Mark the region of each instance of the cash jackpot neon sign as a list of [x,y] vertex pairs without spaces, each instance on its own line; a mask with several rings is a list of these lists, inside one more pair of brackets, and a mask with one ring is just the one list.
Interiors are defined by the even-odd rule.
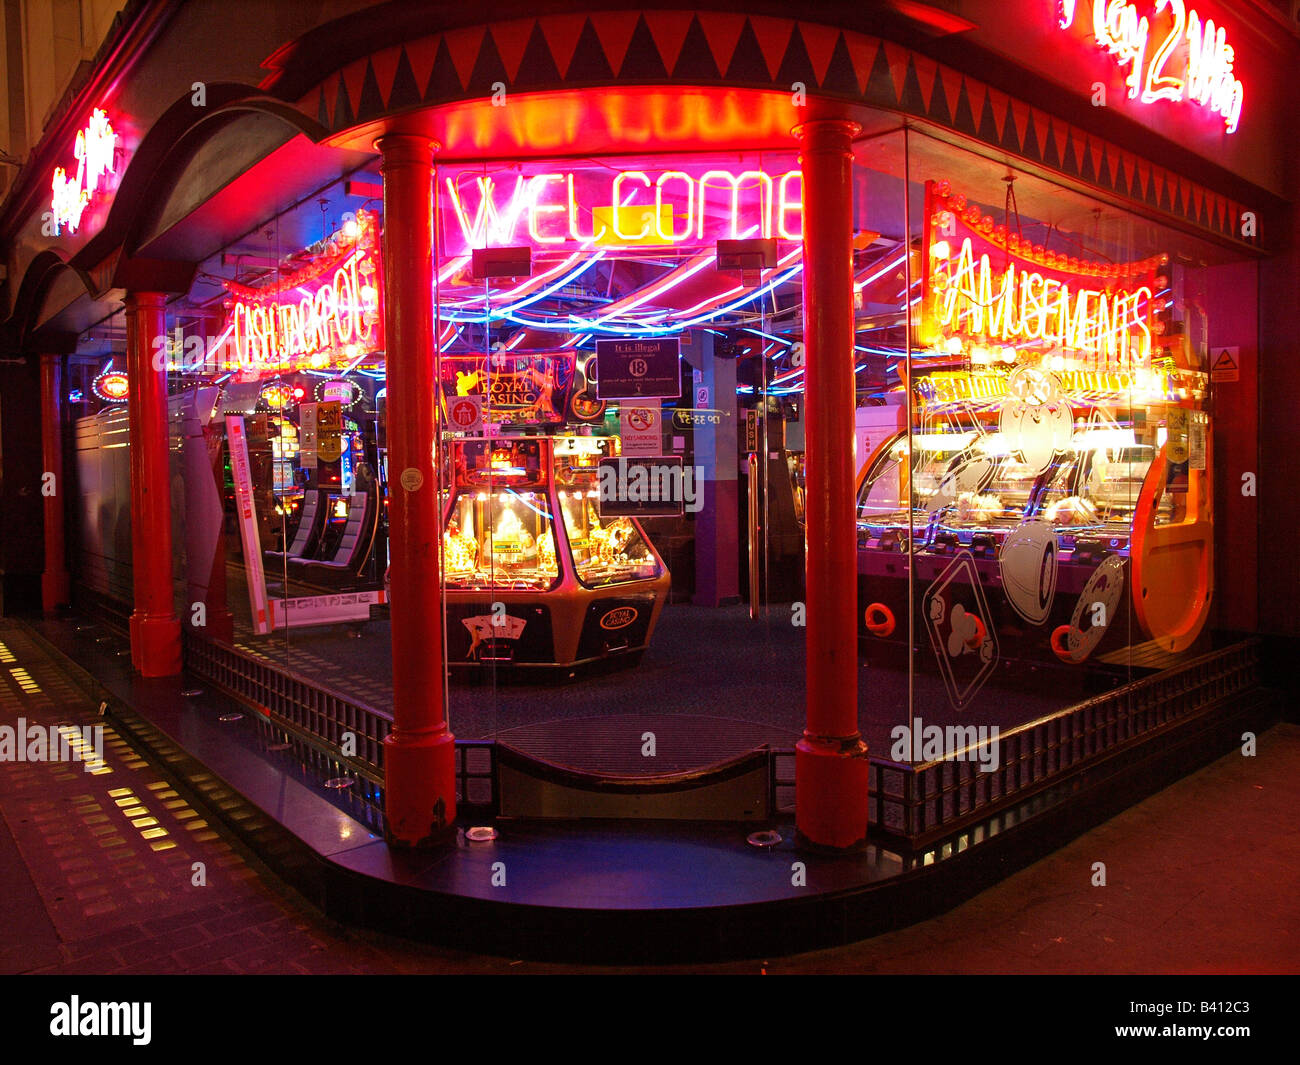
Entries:
[[1078,0],[1058,0],[1059,26],[1063,31],[1080,24],[1089,29],[1097,47],[1106,49],[1120,68],[1129,68],[1125,82],[1128,97],[1148,104],[1162,100],[1193,103],[1221,116],[1229,135],[1239,127],[1245,91],[1234,71],[1235,50],[1228,41],[1226,30],[1187,6],[1183,0],[1155,0],[1149,15],[1141,14],[1132,0],[1092,0],[1092,24],[1078,18]]
[[51,221],[56,234],[63,231],[74,233],[78,230],[83,214],[96,194],[107,189],[109,176],[116,173],[116,153],[118,137],[104,110],[96,108],[84,129],[78,131],[74,144],[75,176],[69,179],[65,167],[56,167],[51,180]]
[[753,236],[794,241],[802,240],[803,208],[802,175],[798,169],[772,174],[759,170],[708,169],[700,172],[588,169],[551,171],[528,176],[467,171],[442,179],[440,213],[445,243],[451,250],[515,245],[526,241],[539,248],[565,246],[602,247],[677,246]]
[[1124,264],[1096,262],[1048,250],[1009,231],[943,182],[927,182],[922,339],[927,345],[961,350],[960,337],[1013,352],[1018,348],[1083,356],[1101,367],[1127,370],[1150,363],[1158,271],[1165,265],[1161,256]]
[[377,217],[371,212],[361,211],[330,243],[332,247],[309,265],[268,286],[253,288],[227,280],[229,321],[226,332],[234,353],[235,367],[250,377],[271,372],[344,366],[383,348],[381,257]]

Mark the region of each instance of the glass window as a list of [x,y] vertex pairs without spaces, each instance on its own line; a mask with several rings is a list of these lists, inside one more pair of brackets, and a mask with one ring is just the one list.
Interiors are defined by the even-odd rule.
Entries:
[[444,533],[444,564],[447,587],[462,589],[495,588],[526,590],[548,590],[560,582],[551,516],[545,494],[537,491],[494,486],[460,491],[454,500]]
[[579,487],[559,490],[559,498],[575,569],[580,581],[587,586],[600,586],[655,578],[660,572],[659,565],[630,517],[608,517],[602,520],[597,513],[597,495],[593,477],[590,488]]

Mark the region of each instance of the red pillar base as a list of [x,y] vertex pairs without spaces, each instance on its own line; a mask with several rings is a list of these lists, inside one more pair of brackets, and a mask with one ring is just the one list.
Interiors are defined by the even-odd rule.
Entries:
[[48,614],[54,613],[57,609],[70,603],[70,586],[68,574],[64,572],[46,570],[42,575],[42,604],[44,612]]
[[385,808],[389,844],[411,846],[428,846],[440,843],[451,833],[456,813],[455,749],[453,733],[445,731],[411,735],[389,734],[384,743],[386,796]]
[[868,747],[858,737],[840,740],[805,735],[796,746],[796,836],[798,844],[807,848],[839,852],[859,850],[865,848],[869,813],[869,766]]
[[133,614],[130,620],[133,665],[144,677],[161,677],[178,675],[181,669],[180,621],[175,617],[152,617]]

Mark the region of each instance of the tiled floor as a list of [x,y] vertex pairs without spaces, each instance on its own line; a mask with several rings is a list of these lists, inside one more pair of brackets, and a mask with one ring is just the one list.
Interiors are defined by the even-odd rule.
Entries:
[[[1230,755],[1095,829],[945,916],[859,944],[792,957],[689,967],[693,971],[794,973],[837,972],[1053,973],[1058,972],[1295,972],[1300,970],[1300,843],[1293,821],[1300,804],[1300,725],[1279,725],[1259,738],[1257,756]],[[106,727],[103,764],[88,773],[82,764],[0,762],[0,971],[56,973],[276,973],[567,972],[577,968],[466,954],[344,929],[308,908],[215,825],[209,825],[175,793],[162,771]],[[100,724],[96,709],[19,627],[0,622],[0,723]],[[1094,886],[1096,862],[1105,862],[1106,886]]]

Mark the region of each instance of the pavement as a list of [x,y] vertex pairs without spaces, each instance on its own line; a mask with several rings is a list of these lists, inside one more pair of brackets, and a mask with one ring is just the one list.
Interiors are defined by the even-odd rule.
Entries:
[[722,973],[1300,973],[1300,838],[1294,823],[1300,804],[1300,725],[1281,723],[1258,737],[1255,756],[1232,753],[1097,827],[939,918],[852,945],[787,957],[702,965],[623,968],[549,964],[447,950],[343,927],[321,915],[279,880],[217,823],[210,824],[174,789],[165,769],[133,748],[21,626],[0,620],[0,725],[104,726],[101,762],[0,761],[0,972],[86,974],[718,972]]

